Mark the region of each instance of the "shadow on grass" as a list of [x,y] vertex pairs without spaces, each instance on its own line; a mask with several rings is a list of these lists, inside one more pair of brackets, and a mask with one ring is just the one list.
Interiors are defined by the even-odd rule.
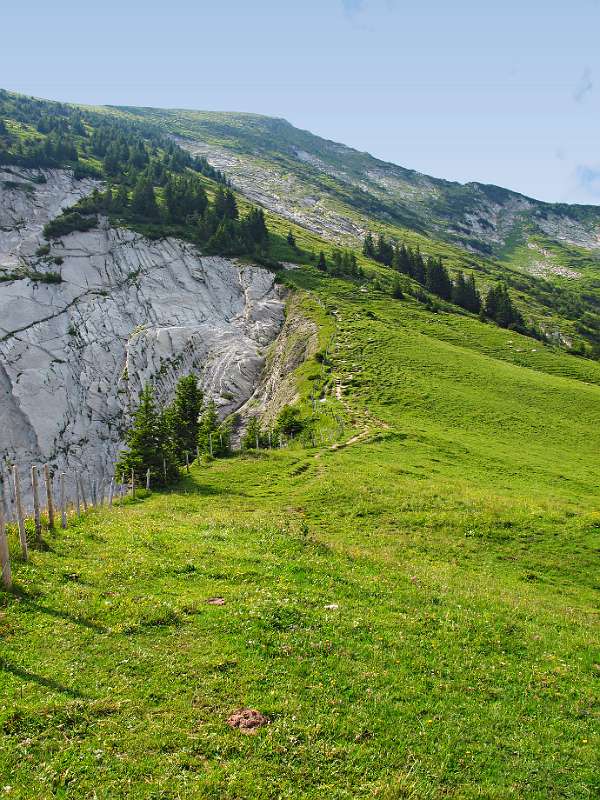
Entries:
[[82,617],[71,614],[69,612],[53,608],[37,601],[36,596],[30,594],[25,590],[15,586],[12,593],[16,597],[29,609],[60,619],[79,625],[95,632],[104,634],[109,632],[109,629],[100,624]]
[[87,699],[86,695],[75,689],[65,686],[54,680],[37,674],[4,660],[0,661],[0,669],[24,680],[33,682],[39,685],[57,692],[64,693],[71,697],[81,699]]

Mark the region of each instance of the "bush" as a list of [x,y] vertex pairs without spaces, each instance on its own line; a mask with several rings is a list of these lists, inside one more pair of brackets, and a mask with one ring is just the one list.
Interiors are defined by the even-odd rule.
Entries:
[[96,215],[90,216],[83,216],[77,212],[68,211],[44,225],[43,234],[46,239],[55,239],[75,231],[86,231],[95,227],[98,223],[98,219]]
[[62,277],[60,273],[53,271],[45,272],[31,271],[26,273],[26,277],[32,281],[50,284],[55,284],[62,283]]
[[298,408],[287,405],[283,407],[276,420],[275,427],[276,432],[288,435],[296,435],[301,432],[304,426],[302,421],[300,418],[300,412]]

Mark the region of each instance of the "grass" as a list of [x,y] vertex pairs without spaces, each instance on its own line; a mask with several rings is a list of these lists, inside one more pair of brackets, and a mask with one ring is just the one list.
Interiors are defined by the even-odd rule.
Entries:
[[[307,398],[317,388],[322,426],[335,413],[347,426],[336,446],[251,453],[196,467],[177,489],[89,515],[64,532],[46,533],[47,551],[35,551],[28,565],[14,561],[15,593],[1,595],[0,772],[7,797],[264,798],[527,798],[590,798],[597,797],[599,737],[597,603],[600,365],[574,358],[462,315],[426,313],[416,302],[398,302],[307,270],[296,270],[285,279],[300,288],[295,301],[320,325],[322,342],[333,342],[328,363],[306,362],[297,374],[303,414],[311,413]],[[225,724],[232,711],[245,706],[261,710],[271,722],[254,736],[245,736]],[[206,603],[212,597],[224,598],[224,606]]]

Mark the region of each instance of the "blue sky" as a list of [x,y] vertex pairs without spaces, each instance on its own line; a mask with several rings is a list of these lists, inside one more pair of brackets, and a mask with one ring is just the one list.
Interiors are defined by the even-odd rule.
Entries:
[[440,177],[496,183],[545,200],[600,203],[600,0],[478,0],[305,0],[297,2],[253,0],[171,0],[167,3],[110,0],[34,2],[3,4],[0,86],[38,96],[68,101],[250,111],[284,117],[294,124],[383,158]]

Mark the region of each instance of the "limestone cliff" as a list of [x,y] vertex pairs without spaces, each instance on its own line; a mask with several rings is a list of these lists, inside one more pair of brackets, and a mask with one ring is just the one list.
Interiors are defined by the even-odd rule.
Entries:
[[46,184],[33,183],[34,174],[0,174],[0,237],[0,466],[4,472],[13,461],[23,466],[48,461],[67,472],[82,471],[89,479],[106,480],[121,444],[124,421],[144,382],[152,381],[160,400],[168,400],[180,375],[196,372],[207,395],[215,399],[223,414],[238,408],[252,395],[262,372],[266,350],[283,325],[284,305],[271,272],[222,258],[201,256],[191,245],[174,239],[150,240],[129,230],[111,227],[105,219],[92,231],[72,233],[53,243],[49,252],[37,256],[43,224],[92,188],[93,182],[76,182],[68,172],[45,171]]

